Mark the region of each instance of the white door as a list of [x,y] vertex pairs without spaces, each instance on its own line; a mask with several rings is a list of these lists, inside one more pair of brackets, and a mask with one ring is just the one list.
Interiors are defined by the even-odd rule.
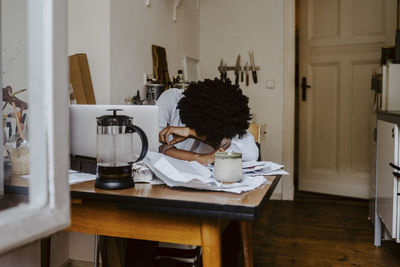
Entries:
[[301,86],[299,92],[299,190],[363,198],[368,198],[372,155],[371,142],[375,125],[373,102],[373,94],[370,89],[370,80],[372,72],[379,71],[381,46],[394,44],[397,0],[299,0],[300,69],[300,81],[304,76],[311,87],[302,92]]

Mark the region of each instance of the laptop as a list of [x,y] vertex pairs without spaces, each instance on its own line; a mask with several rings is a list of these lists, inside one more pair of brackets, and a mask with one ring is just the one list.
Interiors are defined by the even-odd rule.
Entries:
[[[159,113],[158,106],[152,105],[80,105],[74,104],[70,106],[70,154],[75,155],[96,158],[96,134],[97,122],[96,118],[105,115],[112,115],[112,111],[107,111],[107,109],[122,109],[122,111],[118,111],[116,115],[125,115],[133,118],[133,124],[141,128],[145,133],[147,137],[149,145],[148,150],[158,152],[159,143],[158,132],[159,134],[158,125]],[[140,137],[136,134],[134,134],[134,144],[139,144],[133,149],[135,155],[139,155],[141,151],[141,142]]]

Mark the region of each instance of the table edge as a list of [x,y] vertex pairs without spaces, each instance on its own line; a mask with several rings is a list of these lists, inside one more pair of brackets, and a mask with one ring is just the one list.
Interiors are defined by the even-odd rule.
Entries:
[[[174,214],[189,215],[212,217],[235,220],[256,221],[266,201],[269,200],[281,178],[281,175],[276,175],[263,198],[258,206],[249,206],[226,204],[209,203],[201,202],[180,200],[162,199],[149,198],[143,199],[142,197],[122,196],[97,193],[80,192],[71,190],[70,193],[71,198],[75,198],[87,200],[111,202],[116,203],[118,208],[129,210],[136,210]],[[5,193],[25,194],[29,193],[29,187],[4,185]]]
[[266,193],[258,206],[249,206],[225,204],[210,203],[191,201],[167,199],[146,198],[140,197],[126,196],[97,193],[75,191],[71,190],[71,198],[75,198],[87,200],[111,202],[116,203],[118,207],[122,209],[147,211],[168,213],[170,214],[193,215],[214,217],[238,220],[242,220],[255,221],[258,217],[264,204],[271,196],[280,180],[281,175],[277,175],[274,180],[270,185]]

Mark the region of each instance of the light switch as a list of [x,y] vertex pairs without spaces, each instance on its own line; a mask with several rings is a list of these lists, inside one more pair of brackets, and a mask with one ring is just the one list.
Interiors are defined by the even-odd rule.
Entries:
[[275,87],[275,81],[273,80],[267,80],[266,83],[266,88],[269,89],[274,89]]

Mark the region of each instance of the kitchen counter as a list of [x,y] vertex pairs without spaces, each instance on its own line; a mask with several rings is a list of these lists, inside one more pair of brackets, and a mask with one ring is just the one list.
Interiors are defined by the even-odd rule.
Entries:
[[377,111],[377,119],[393,123],[400,124],[400,111]]

